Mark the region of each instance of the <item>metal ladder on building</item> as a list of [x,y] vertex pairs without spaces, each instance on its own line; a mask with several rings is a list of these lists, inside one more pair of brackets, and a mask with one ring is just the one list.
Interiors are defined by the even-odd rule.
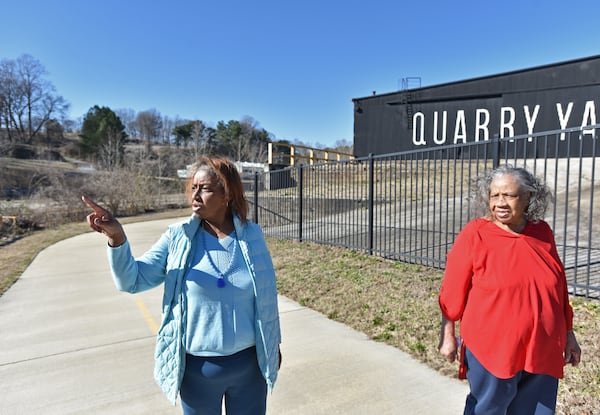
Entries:
[[414,111],[413,104],[416,93],[413,91],[421,87],[421,77],[407,77],[402,79],[402,84],[401,91],[403,91],[401,98],[401,103],[405,105],[408,128],[412,130],[413,124],[413,119]]

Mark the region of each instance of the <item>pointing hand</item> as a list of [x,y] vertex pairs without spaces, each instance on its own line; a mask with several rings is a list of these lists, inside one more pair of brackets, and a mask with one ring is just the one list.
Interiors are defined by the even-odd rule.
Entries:
[[120,223],[109,211],[100,206],[90,199],[85,196],[82,196],[82,201],[88,205],[92,210],[94,211],[87,216],[87,222],[91,228],[97,232],[105,234],[109,240],[109,245],[115,247],[123,244],[126,240],[126,236]]

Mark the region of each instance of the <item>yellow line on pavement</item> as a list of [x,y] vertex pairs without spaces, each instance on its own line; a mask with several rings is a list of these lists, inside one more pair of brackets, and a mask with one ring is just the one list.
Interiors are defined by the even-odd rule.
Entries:
[[142,300],[139,295],[134,295],[135,301],[143,316],[146,321],[146,322],[153,334],[157,334],[158,330],[158,325],[152,317],[149,312],[146,306]]

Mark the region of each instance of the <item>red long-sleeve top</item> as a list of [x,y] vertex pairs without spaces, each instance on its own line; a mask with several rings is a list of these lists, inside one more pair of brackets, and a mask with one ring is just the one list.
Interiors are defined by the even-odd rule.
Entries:
[[511,378],[523,369],[529,373],[546,374],[558,378],[563,378],[564,358],[567,331],[572,330],[573,313],[569,300],[564,267],[558,255],[552,230],[546,222],[528,223],[522,233],[516,234],[505,231],[490,221],[480,218],[469,222],[459,234],[447,256],[447,263],[438,301],[442,312],[449,321],[460,321],[460,334],[464,342],[484,367],[498,378]]

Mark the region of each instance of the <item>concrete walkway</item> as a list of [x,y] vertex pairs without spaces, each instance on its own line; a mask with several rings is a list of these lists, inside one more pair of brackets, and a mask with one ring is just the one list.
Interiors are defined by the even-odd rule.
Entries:
[[[58,243],[41,252],[13,287],[0,298],[0,415],[42,414],[49,415],[88,414],[181,414],[181,408],[171,406],[153,381],[154,332],[160,319],[161,288],[137,295],[122,294],[114,288],[107,266],[104,237],[95,233],[88,233]],[[279,297],[283,338],[282,351],[284,360],[277,385],[268,401],[268,415],[309,415],[460,414],[468,388],[465,383],[442,376],[393,347],[369,340],[366,336],[283,297]],[[137,256],[147,249],[174,219],[127,225],[126,231]]]

